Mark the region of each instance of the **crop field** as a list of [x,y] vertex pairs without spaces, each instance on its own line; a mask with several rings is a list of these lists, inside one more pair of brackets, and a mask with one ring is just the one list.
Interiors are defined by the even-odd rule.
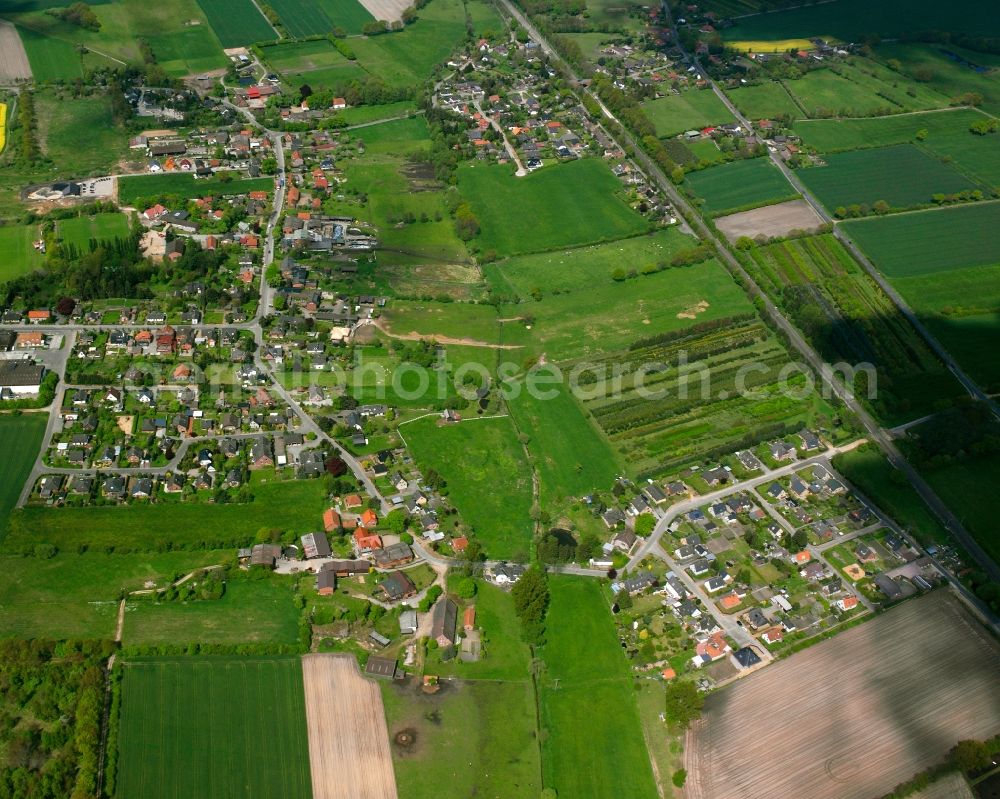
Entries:
[[308,746],[302,666],[299,657],[191,658],[127,660],[124,666],[120,728],[120,756],[115,796],[125,798],[170,799],[180,796],[208,796],[229,799],[250,795],[264,799],[311,799],[309,762],[304,755]]
[[[1000,186],[1000,150],[991,137],[973,134],[969,129],[970,125],[986,118],[981,112],[968,109],[955,109],[941,112],[860,119],[828,120],[801,120],[795,123],[795,132],[802,137],[804,143],[826,153],[912,143],[936,157],[950,159],[953,165],[971,178],[983,181],[992,186]],[[923,140],[917,140],[918,132]]]
[[202,643],[237,644],[251,642],[294,644],[298,641],[299,610],[293,605],[292,585],[277,578],[256,581],[233,579],[227,581],[225,593],[220,600],[176,601],[156,602],[150,598],[135,598],[128,603],[122,640],[128,645],[146,645]]
[[376,683],[361,676],[354,655],[311,654],[303,657],[302,662],[313,799],[396,799],[397,794],[382,699]]
[[274,190],[274,179],[269,177],[240,179],[225,181],[216,178],[197,179],[189,173],[177,173],[119,177],[118,182],[119,201],[124,206],[132,206],[138,201],[166,197],[176,198],[182,201],[210,194],[236,195],[254,191],[266,191],[270,193]]
[[759,236],[770,237],[783,237],[795,231],[814,231],[823,224],[823,220],[812,206],[803,199],[798,199],[761,207],[716,218],[715,225],[732,243],[743,237],[755,238]]
[[[705,322],[752,311],[746,295],[717,261],[711,260],[691,267],[676,267],[622,281],[615,281],[610,276],[591,282],[591,290],[560,293],[526,305],[506,306],[502,312],[508,318],[528,313],[533,319],[530,330],[524,325],[504,325],[504,344],[519,344],[528,352],[545,356],[548,361],[573,360],[626,348],[640,338],[681,330],[696,322]],[[601,302],[595,307],[593,289],[601,286]]]
[[459,170],[459,187],[482,226],[476,242],[483,251],[494,251],[502,255],[512,255],[617,239],[643,233],[649,224],[615,195],[623,189],[604,161],[588,158],[543,169],[522,178],[516,178],[509,167],[497,165],[463,165]]
[[731,89],[726,92],[739,111],[752,120],[784,116],[788,116],[794,119],[800,117],[802,112],[781,82],[777,81],[769,81],[761,84]]
[[860,150],[827,156],[825,166],[802,169],[796,173],[807,187],[831,212],[838,208],[861,203],[871,205],[880,200],[887,202],[891,208],[903,208],[930,203],[935,193],[949,194],[980,188],[949,165],[910,144],[903,144],[884,148]]
[[172,76],[180,77],[226,67],[229,62],[222,51],[222,47],[211,28],[199,21],[199,24],[188,25],[178,30],[155,33],[150,36],[150,43],[158,63]]
[[343,66],[350,66],[351,62],[336,49],[328,39],[304,41],[287,41],[262,47],[261,49],[268,64],[278,72],[304,72],[326,67]]
[[922,470],[922,474],[938,495],[957,515],[978,542],[995,561],[1000,559],[1000,542],[993,512],[994,503],[991,490],[983,490],[982,486],[1000,486],[1000,457],[995,452],[982,455],[972,455],[938,467]]
[[327,16],[336,28],[341,28],[349,34],[361,34],[364,25],[374,19],[373,15],[357,0],[318,0],[318,5],[325,11]]
[[[0,20],[0,79],[5,85],[21,80],[30,80],[32,76],[30,64],[24,47],[17,30],[13,24],[6,20]],[[0,133],[0,152],[3,148],[2,133]],[[0,128],[6,127],[1,122]]]
[[766,157],[732,162],[691,173],[686,178],[693,191],[704,200],[703,208],[711,215],[716,216],[753,206],[772,204],[796,198],[797,194],[778,169]]
[[224,563],[232,559],[232,550],[110,555],[95,551],[78,554],[64,550],[50,558],[0,554],[0,565],[7,569],[5,579],[0,586],[0,636],[43,637],[57,639],[80,638],[112,638],[115,631],[119,594],[123,588],[129,591],[142,589],[148,580],[163,587],[178,574],[184,574],[197,568]]
[[710,89],[701,90],[693,89],[677,95],[671,95],[642,103],[643,109],[655,127],[657,136],[664,138],[673,136],[691,129],[701,129],[708,126],[732,122],[732,118],[722,101]]
[[91,240],[104,241],[127,237],[129,233],[129,225],[127,217],[123,214],[109,213],[86,217],[78,217],[59,220],[57,227],[59,237],[65,243],[72,244],[82,249],[87,248]]
[[[603,393],[600,383],[592,387],[594,394],[583,403],[636,477],[671,474],[683,467],[753,445],[769,437],[805,426],[826,425],[832,411],[811,392],[803,377],[793,375],[782,381],[778,376],[789,361],[788,354],[755,315],[748,313],[659,336],[591,361],[598,367],[622,371],[621,390]],[[754,363],[754,372],[737,385],[737,374],[746,363]],[[688,365],[681,369],[678,364],[683,351]],[[666,365],[650,372],[649,364]]]
[[251,0],[198,0],[199,5],[223,47],[229,48],[247,45],[257,42],[271,41],[277,38],[277,34]]
[[404,425],[400,430],[416,461],[425,471],[432,467],[447,481],[446,494],[492,558],[526,559],[532,533],[530,514],[532,499],[531,474],[511,419],[506,417],[487,419],[472,418],[458,423],[439,425],[436,416]]
[[2,225],[0,229],[0,251],[4,254],[0,262],[0,284],[44,265],[46,258],[33,248],[32,243],[39,237],[39,229],[37,225]]
[[[829,362],[870,363],[876,367],[878,382],[877,397],[869,402],[880,419],[895,424],[933,412],[941,401],[961,396],[961,388],[906,320],[896,312],[892,302],[863,271],[837,239],[828,234],[759,247],[749,251],[753,261],[751,269],[756,281],[770,296],[781,298],[787,312]],[[868,383],[860,375],[854,391],[863,398]]]
[[7,551],[31,551],[37,543],[52,543],[64,551],[76,551],[80,545],[98,549],[109,547],[119,552],[161,552],[171,545],[198,544],[209,547],[213,540],[219,540],[219,546],[241,546],[251,541],[262,527],[308,532],[315,528],[324,508],[325,492],[321,480],[283,482],[250,482],[255,502],[250,505],[233,504],[175,503],[49,509],[37,506],[21,509],[12,515],[4,547]]
[[[535,797],[541,795],[541,767],[535,720],[534,694],[526,667],[519,680],[446,680],[437,694],[425,695],[414,682],[382,684],[382,694],[390,738],[399,799],[431,799],[442,795],[442,786],[446,785],[448,796]],[[412,734],[412,743],[404,745],[397,742],[397,736],[406,730]]]
[[319,3],[311,2],[304,0],[272,0],[271,4],[279,16],[290,36],[297,38],[319,35],[325,35],[332,32],[334,24]]
[[[1000,706],[982,700],[993,690],[1000,645],[980,628],[950,591],[940,590],[911,601],[775,664],[708,697],[702,719],[690,730],[684,756],[688,775],[684,794],[692,799],[730,799],[759,796],[787,799],[808,796],[818,799],[863,799],[883,795],[931,763],[939,762],[959,739],[989,739],[1000,727]],[[773,757],[776,745],[781,747],[781,757]]]
[[725,41],[756,40],[766,42],[796,38],[831,37],[845,41],[857,41],[865,34],[875,33],[887,38],[908,31],[939,29],[985,36],[1000,35],[1000,22],[992,12],[991,0],[967,0],[960,15],[954,14],[954,10],[929,0],[883,0],[875,6],[863,0],[838,0],[831,3],[800,6],[786,11],[743,17],[734,26],[723,31]]
[[[545,784],[564,796],[610,799],[617,797],[654,797],[657,793],[643,735],[631,676],[618,641],[607,600],[596,581],[552,575],[549,579],[551,602],[546,621],[547,642],[540,652],[546,666],[539,687],[543,771]],[[599,708],[614,708],[614,712],[600,712]]]
[[36,82],[42,83],[58,81],[67,81],[83,77],[82,63],[79,53],[70,41],[50,37],[29,28],[19,27],[18,31],[30,64],[33,77]]
[[983,231],[996,230],[1000,224],[1000,203],[990,202],[844,223],[845,229],[873,260],[880,270],[890,278],[919,276],[958,268],[1000,263],[1000,236],[982,236]]
[[6,527],[8,516],[18,500],[22,487],[30,472],[37,456],[45,430],[46,418],[44,414],[29,414],[17,416],[4,415],[0,417],[0,451],[6,454],[0,464],[0,534]]

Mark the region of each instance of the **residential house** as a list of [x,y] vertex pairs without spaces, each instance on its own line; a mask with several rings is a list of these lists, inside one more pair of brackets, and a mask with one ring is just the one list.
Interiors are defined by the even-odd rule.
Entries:
[[418,593],[416,587],[410,578],[403,572],[396,571],[390,573],[379,583],[379,587],[384,593],[389,601],[399,601],[412,596]]

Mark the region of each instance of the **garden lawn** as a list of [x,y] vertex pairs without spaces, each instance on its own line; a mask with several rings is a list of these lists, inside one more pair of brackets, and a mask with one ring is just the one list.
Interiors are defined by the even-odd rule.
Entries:
[[5,530],[9,514],[16,504],[23,486],[31,471],[39,452],[46,425],[47,418],[46,414],[27,413],[17,416],[4,414],[0,416],[0,453],[4,454],[0,462],[0,534]]
[[753,120],[783,116],[788,116],[794,119],[800,117],[802,112],[781,82],[775,81],[770,81],[760,84],[726,90],[728,96],[743,115]]
[[4,253],[0,261],[0,284],[29,272],[35,268],[41,268],[45,263],[45,257],[38,252],[32,245],[39,235],[39,226],[33,225],[6,225],[0,226],[0,252]]
[[149,597],[137,597],[128,602],[123,639],[124,644],[134,646],[159,645],[270,643],[295,644],[298,639],[299,610],[293,604],[292,578],[271,577],[252,581],[242,576],[227,581],[224,596],[217,600],[158,602]]
[[301,661],[298,657],[199,658],[147,659],[124,662],[120,724],[118,774],[115,796],[124,798],[167,799],[182,796],[198,796],[228,799],[251,796],[261,799],[309,799],[312,795]]
[[643,103],[642,107],[655,128],[657,137],[670,137],[689,130],[732,122],[733,118],[724,104],[711,89],[692,89],[677,95],[670,95]]
[[258,42],[272,41],[277,38],[277,34],[255,5],[252,0],[198,0],[199,5],[209,22],[223,47],[230,48],[248,45]]
[[409,752],[393,745],[393,760],[399,799],[428,799],[444,795],[456,797],[524,797],[533,799],[541,794],[541,773],[534,698],[530,680],[515,682],[448,680],[435,695],[425,695],[412,683],[380,682],[390,740],[400,731],[409,729],[415,733],[415,744]]
[[120,506],[46,508],[34,506],[21,509],[12,515],[4,549],[8,551],[30,551],[36,543],[52,543],[64,551],[76,551],[80,545],[98,549],[110,547],[120,551],[152,552],[168,547],[208,547],[215,543],[222,548],[248,545],[262,527],[305,533],[315,529],[324,510],[326,494],[322,480],[294,481],[250,482],[255,501],[249,505],[164,502],[156,505],[142,504]]
[[426,477],[428,468],[437,471],[447,482],[447,494],[463,519],[471,528],[491,558],[511,558],[522,561],[527,559],[532,533],[530,514],[532,502],[532,477],[513,423],[509,417],[486,419],[472,418],[466,421],[439,426],[437,415],[402,426],[400,431]]
[[0,555],[0,564],[6,576],[0,585],[0,636],[59,638],[113,638],[115,630],[120,592],[142,589],[148,580],[162,587],[179,576],[200,567],[225,563],[233,558],[233,550],[137,554],[106,554],[95,551],[79,554],[63,551],[50,558],[31,556]]
[[964,267],[988,265],[1000,262],[1000,237],[985,232],[1000,229],[1000,202],[990,202],[847,222],[842,225],[872,259],[881,271],[890,278],[911,277]]
[[755,158],[728,163],[691,173],[686,178],[694,192],[704,200],[703,208],[711,215],[716,216],[742,209],[777,203],[795,198],[797,194],[779,170],[766,158]]
[[469,202],[481,226],[481,232],[475,241],[481,250],[506,255],[534,252],[622,238],[643,233],[650,225],[615,195],[623,189],[604,161],[587,158],[543,169],[518,179],[509,167],[489,164],[462,165],[459,170],[458,182],[461,193]]
[[826,156],[826,166],[801,169],[797,173],[809,189],[831,212],[838,207],[861,203],[871,205],[880,200],[887,202],[891,208],[901,208],[930,203],[935,193],[949,194],[977,188],[977,186],[947,164],[910,144],[902,144],[885,148],[861,150]]
[[591,799],[616,799],[620,797],[655,797],[657,793],[643,736],[632,680],[610,616],[609,603],[596,581],[558,576],[549,577],[551,602],[546,621],[546,643],[540,654],[546,665],[540,689],[544,785],[554,788],[560,796],[587,797]]
[[106,213],[89,217],[85,216],[59,220],[57,224],[58,235],[64,243],[72,244],[82,249],[87,249],[91,240],[104,241],[113,240],[120,237],[125,239],[129,234],[129,226],[127,217],[123,214],[113,213]]

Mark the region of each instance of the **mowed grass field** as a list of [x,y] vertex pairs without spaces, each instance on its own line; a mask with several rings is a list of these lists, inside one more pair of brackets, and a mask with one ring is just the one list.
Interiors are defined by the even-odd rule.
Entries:
[[459,168],[458,184],[462,194],[469,202],[482,227],[475,242],[484,251],[494,251],[501,255],[513,255],[616,239],[638,234],[648,229],[648,223],[615,195],[623,189],[604,161],[588,158],[547,168],[518,179],[507,165],[466,164]]
[[780,81],[769,81],[761,84],[730,89],[726,93],[739,110],[750,119],[755,120],[780,116],[789,116],[793,119],[798,118],[803,113]]
[[199,5],[223,47],[228,48],[243,46],[258,42],[272,41],[277,38],[277,34],[251,0],[198,0]]
[[480,419],[474,417],[462,422],[439,426],[437,415],[402,426],[400,431],[418,464],[425,470],[432,467],[446,480],[448,497],[471,528],[491,558],[512,558],[522,561],[527,559],[532,535],[530,512],[532,501],[532,477],[512,420],[507,417]]
[[111,213],[88,216],[59,220],[57,227],[58,234],[64,243],[69,243],[81,248],[86,248],[91,240],[104,241],[127,237],[129,233],[129,223],[125,214]]
[[958,268],[1000,263],[1000,237],[984,234],[1000,227],[1000,203],[990,202],[843,223],[846,230],[889,278],[918,276]]
[[[688,775],[684,795],[690,799],[743,799],[751,795],[778,799],[863,799],[883,795],[931,763],[940,762],[959,739],[989,739],[1000,727],[1000,705],[983,697],[994,697],[1000,645],[981,628],[949,590],[940,590],[907,602],[875,618],[775,664],[708,697],[702,718],[689,735],[684,760]],[[781,757],[773,757],[775,747],[781,747]]]
[[37,225],[2,225],[0,229],[0,251],[4,254],[0,261],[0,284],[44,265],[45,257],[35,250],[32,245],[39,235],[39,229]]
[[0,535],[6,527],[9,514],[16,504],[23,485],[29,474],[38,455],[45,429],[47,419],[45,414],[28,413],[18,416],[0,415],[0,452],[5,453],[0,463]]
[[947,164],[909,143],[884,148],[861,150],[830,155],[825,158],[826,166],[801,169],[796,173],[810,190],[831,212],[839,206],[863,203],[870,205],[882,199],[895,209],[930,203],[935,193],[949,194],[981,188]]
[[11,518],[5,548],[14,551],[30,550],[37,543],[52,543],[64,551],[76,551],[81,545],[97,549],[111,547],[121,551],[154,552],[175,545],[193,544],[206,545],[215,540],[226,541],[238,540],[249,543],[262,527],[309,532],[315,528],[325,507],[325,492],[321,480],[250,483],[255,502],[247,504],[164,503],[157,505],[108,506],[52,509],[35,506],[18,510]]
[[269,177],[240,179],[224,181],[217,178],[197,179],[189,173],[172,173],[122,177],[118,179],[119,202],[124,206],[133,206],[137,201],[155,198],[159,196],[169,196],[184,200],[210,195],[231,195],[243,194],[253,191],[263,191],[272,192],[274,188],[274,179]]
[[308,799],[312,796],[301,662],[298,657],[236,658],[184,658],[125,661],[119,734],[120,752],[115,796],[123,798],[172,799],[181,796],[209,796],[220,799],[240,799],[251,796],[267,799]]
[[751,206],[771,204],[795,198],[797,194],[778,169],[766,157],[733,162],[690,173],[686,178],[693,191],[704,200],[703,208],[711,215],[720,215]]
[[561,796],[613,799],[620,797],[655,797],[657,793],[642,731],[632,679],[615,632],[608,601],[596,581],[562,576],[549,576],[551,602],[546,621],[546,643],[540,652],[546,667],[539,684],[543,773],[546,787],[553,787]]
[[669,137],[693,129],[699,129],[709,126],[732,122],[733,118],[721,100],[709,89],[693,89],[677,95],[670,95],[642,103],[643,109],[653,124],[659,137]]

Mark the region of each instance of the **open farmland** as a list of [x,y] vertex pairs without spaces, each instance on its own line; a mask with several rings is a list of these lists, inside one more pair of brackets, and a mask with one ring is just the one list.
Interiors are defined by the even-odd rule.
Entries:
[[251,0],[197,0],[200,6],[223,47],[229,48],[247,45],[257,42],[271,41],[277,38],[277,34]]
[[402,426],[400,430],[416,461],[425,470],[434,469],[447,481],[446,494],[492,558],[527,559],[532,532],[530,513],[532,501],[532,477],[513,423],[509,417],[485,419],[473,418],[457,423],[439,425],[436,415]]
[[989,698],[994,694],[1000,646],[971,619],[960,602],[944,589],[908,602],[872,620],[773,665],[708,697],[703,718],[690,730],[684,758],[688,776],[685,792],[690,799],[796,799],[805,795],[817,799],[868,799],[885,794],[899,783],[941,759],[959,739],[985,739],[1000,733],[1000,706]]
[[974,92],[982,96],[982,109],[993,114],[1000,114],[1000,83],[997,79],[996,68],[1000,63],[997,55],[965,50],[953,44],[941,45],[910,43],[902,44],[885,42],[876,48],[876,55],[883,60],[893,59],[899,63],[902,74],[911,76],[919,75],[926,85],[948,97],[959,97],[969,92]]
[[869,149],[830,155],[825,158],[826,165],[799,170],[797,174],[811,192],[832,212],[837,208],[858,204],[871,205],[880,200],[887,202],[891,208],[901,208],[930,203],[934,194],[950,194],[980,188],[947,164],[910,144],[902,144],[885,148]]
[[317,35],[322,36],[332,32],[334,24],[319,3],[302,0],[271,0],[271,5],[278,14],[289,35],[295,38],[299,38]]
[[644,232],[649,224],[616,196],[623,189],[604,161],[588,158],[546,168],[522,178],[515,177],[510,167],[498,165],[463,165],[459,170],[459,188],[479,220],[481,231],[476,241],[480,249],[506,255],[540,251],[626,237]]
[[385,717],[379,689],[375,683],[361,676],[354,655],[310,654],[302,658],[313,799],[394,799],[397,795]]
[[760,84],[727,90],[727,94],[739,110],[745,116],[753,120],[783,116],[787,116],[793,119],[801,116],[802,112],[781,82],[777,81],[769,81]]
[[755,238],[759,236],[772,237],[783,237],[794,231],[813,231],[823,224],[823,220],[811,205],[804,200],[799,199],[761,207],[716,218],[715,225],[732,243],[741,237]]
[[21,27],[18,29],[23,47],[27,55],[34,80],[40,83],[71,80],[84,77],[80,54],[71,42],[47,36],[32,29]]
[[173,799],[180,796],[210,796],[214,799],[235,799],[249,795],[266,799],[311,799],[309,762],[304,755],[308,748],[302,666],[298,657],[193,657],[127,661],[124,667],[118,774],[115,796],[125,799]]
[[[21,80],[30,80],[32,76],[30,64],[26,53],[16,28],[8,21],[0,20],[0,80],[5,84]],[[2,142],[0,142],[0,150],[2,150]]]
[[[770,296],[779,298],[786,311],[828,362],[869,363],[876,367],[878,382],[877,397],[868,401],[881,419],[895,424],[933,412],[941,401],[961,397],[961,387],[905,319],[896,312],[892,302],[865,273],[834,235],[828,235],[792,240],[753,249],[751,271],[756,281]],[[854,391],[864,399],[867,386],[865,375],[859,375]]]
[[710,90],[693,90],[675,95],[670,95],[643,103],[643,109],[655,128],[658,137],[669,137],[693,129],[701,129],[708,126],[732,122],[732,117],[722,101]]
[[30,473],[40,447],[45,428],[46,418],[44,414],[25,414],[18,416],[0,415],[0,452],[5,454],[0,464],[0,539],[6,527],[9,514],[16,504],[25,481]]
[[915,276],[964,267],[1000,263],[1000,236],[982,236],[983,231],[1000,229],[1000,203],[990,202],[847,222],[842,225],[872,259],[881,271],[890,278]]
[[750,207],[772,204],[796,198],[797,194],[778,169],[765,157],[732,162],[691,173],[685,177],[693,191],[704,200],[703,208],[709,215],[714,216]]
[[542,727],[542,758],[545,786],[554,788],[562,796],[602,799],[653,797],[658,795],[645,745],[631,676],[616,635],[608,603],[596,581],[555,575],[549,579],[551,602],[546,622],[547,641],[540,654],[546,665],[539,688],[540,720]]
[[[323,8],[335,27],[340,28],[349,34],[360,34],[365,24],[375,19],[390,21],[399,18],[399,13],[387,15],[376,15],[363,3],[358,0],[318,0],[318,5]],[[388,0],[384,0],[380,10],[385,10],[387,5],[393,5]],[[383,0],[375,0],[376,5]],[[399,5],[398,0],[394,4]]]

